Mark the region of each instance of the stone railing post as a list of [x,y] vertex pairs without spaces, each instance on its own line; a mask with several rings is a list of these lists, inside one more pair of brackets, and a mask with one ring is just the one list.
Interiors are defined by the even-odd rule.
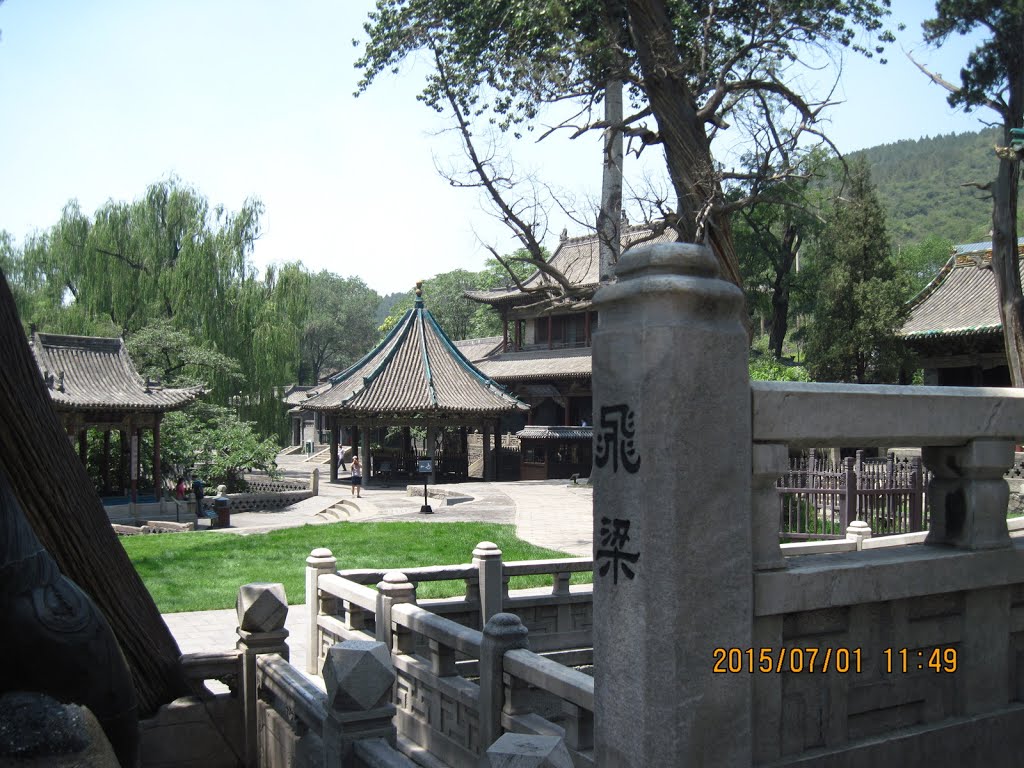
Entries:
[[496,614],[502,612],[504,597],[504,590],[502,558],[502,552],[494,543],[487,541],[479,542],[473,552],[472,564],[477,567],[481,613],[481,625],[485,625],[490,618]]
[[376,610],[376,639],[384,643],[391,653],[411,653],[414,646],[414,639],[410,631],[404,627],[393,627],[391,609],[394,604],[415,604],[415,588],[404,573],[392,571],[386,573],[377,586],[378,590]]
[[975,439],[963,446],[949,447],[927,447],[922,449],[923,463],[934,475],[927,492],[931,507],[929,531],[925,543],[929,545],[948,545],[971,550],[1001,548],[1011,546],[1006,520],[1010,489],[1003,475],[1014,463],[1014,445],[1012,441],[984,439]]
[[864,540],[872,538],[872,530],[867,522],[859,520],[853,520],[848,526],[845,532],[847,540],[856,542],[858,552],[863,549]]
[[745,306],[740,288],[720,278],[715,256],[704,246],[677,243],[648,245],[628,250],[616,265],[617,282],[599,288],[593,303],[601,319],[593,339],[594,472],[594,599],[595,765],[625,767],[684,765],[749,766],[752,759],[751,676],[713,674],[715,647],[751,648],[753,615],[751,495],[751,393],[748,370],[748,337],[741,319]]
[[751,492],[753,561],[755,570],[770,570],[786,568],[786,563],[780,548],[780,497],[776,482],[789,468],[788,449],[784,444],[753,444],[752,449],[752,485]]
[[393,685],[396,677],[388,648],[382,643],[373,641],[348,640],[330,647],[322,671],[327,695],[328,715],[323,727],[324,768],[346,768],[353,764],[353,749],[355,742],[364,739],[384,738],[394,747],[396,743],[396,729],[392,721],[397,707],[390,701]]
[[571,756],[562,740],[555,736],[547,736],[506,733],[487,748],[482,765],[486,768],[574,768]]
[[240,587],[236,602],[236,609],[238,621],[236,648],[241,652],[241,682],[243,705],[245,749],[245,766],[252,768],[258,765],[257,697],[257,655],[275,653],[288,660],[289,652],[286,640],[290,632],[284,628],[288,613],[288,605],[283,583],[251,583]]
[[334,574],[337,569],[337,561],[330,549],[319,548],[312,550],[306,561],[306,579],[305,586],[307,622],[307,640],[306,673],[317,674],[321,656],[320,634],[317,617],[326,613],[333,613],[334,598],[321,602],[318,587],[318,579],[321,574]]
[[310,489],[314,497],[319,495],[319,485],[320,473],[319,468],[314,468],[311,473],[310,478]]
[[484,627],[479,662],[479,723],[481,748],[485,750],[498,739],[502,732],[501,717],[505,704],[505,690],[503,668],[504,655],[508,650],[528,648],[528,631],[519,618],[513,614],[499,613],[492,617]]

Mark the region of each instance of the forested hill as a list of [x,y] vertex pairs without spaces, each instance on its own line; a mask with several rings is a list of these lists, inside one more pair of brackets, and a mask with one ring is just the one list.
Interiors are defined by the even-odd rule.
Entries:
[[945,238],[955,243],[974,242],[988,240],[991,226],[992,205],[986,194],[973,187],[962,187],[963,183],[984,183],[996,177],[997,163],[992,147],[1001,142],[999,129],[986,129],[975,133],[952,134],[876,146],[851,154],[867,156],[879,198],[886,207],[889,231],[894,246],[912,244],[933,236]]

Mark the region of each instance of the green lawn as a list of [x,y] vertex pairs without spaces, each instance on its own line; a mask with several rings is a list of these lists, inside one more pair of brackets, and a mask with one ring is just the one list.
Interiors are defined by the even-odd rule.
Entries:
[[[503,561],[561,558],[567,555],[535,546],[514,537],[514,526],[477,523],[395,523],[340,523],[286,529],[265,534],[242,536],[203,531],[120,538],[124,547],[160,609],[164,613],[234,607],[238,586],[252,582],[282,582],[291,605],[304,602],[305,559],[313,548],[328,547],[337,558],[339,569],[354,568],[396,569],[430,565],[470,563],[474,546],[481,541],[494,541],[503,552]],[[464,581],[421,585],[419,597],[440,597],[464,594]],[[511,585],[515,588],[550,584],[550,577],[524,578]]]

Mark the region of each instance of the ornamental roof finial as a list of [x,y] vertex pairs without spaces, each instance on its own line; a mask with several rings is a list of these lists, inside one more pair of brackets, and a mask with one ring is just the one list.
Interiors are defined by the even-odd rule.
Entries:
[[418,308],[423,308],[422,287],[423,283],[422,279],[416,282],[415,295],[415,306]]

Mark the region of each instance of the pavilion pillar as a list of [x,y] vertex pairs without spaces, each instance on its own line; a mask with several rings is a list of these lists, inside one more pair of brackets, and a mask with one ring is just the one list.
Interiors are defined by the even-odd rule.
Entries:
[[162,414],[158,413],[155,416],[153,430],[153,443],[154,441],[153,456],[154,492],[158,502],[162,496],[163,488],[161,470],[162,470],[160,453],[161,449],[160,429]]
[[85,466],[87,464],[88,456],[88,428],[80,425],[78,427],[78,450],[80,459]]
[[468,453],[468,428],[462,425],[459,429],[459,443],[461,456],[460,461],[460,470],[459,474],[462,479],[468,479],[468,468],[469,464]]
[[102,490],[105,495],[110,492],[110,453],[111,445],[110,434],[111,430],[107,427],[103,432],[103,441],[101,461],[101,468]]
[[330,483],[337,483],[339,478],[339,419],[337,415],[332,413],[327,417],[330,437]]
[[502,452],[501,443],[501,418],[495,420],[494,433],[494,481],[500,481],[501,477]]
[[118,429],[119,439],[119,452],[117,473],[118,483],[118,490],[124,495],[128,486],[127,477],[127,443],[126,430]]
[[549,350],[553,348],[553,340],[552,336],[553,332],[553,317],[550,313],[547,318],[547,334],[548,348]]
[[595,765],[634,768],[645,766],[713,766],[747,768],[752,764],[752,675],[714,673],[715,648],[751,648],[754,610],[751,508],[751,392],[747,367],[748,338],[742,322],[743,293],[721,278],[711,249],[689,243],[646,245],[623,254],[616,267],[617,283],[600,287],[594,299],[601,319],[593,345],[594,419],[594,665],[596,669],[594,707]]
[[370,477],[370,468],[371,464],[370,449],[370,429],[365,426],[360,430],[361,442],[360,458],[362,465],[363,478],[362,482],[364,487],[369,483]]
[[426,435],[427,456],[431,461],[431,471],[428,480],[430,484],[436,484],[436,473],[437,469],[436,464],[437,456],[435,448],[436,444],[437,426],[434,424],[428,424]]
[[481,426],[481,437],[483,460],[483,481],[489,481],[492,479],[491,472],[491,464],[492,462],[490,448],[490,437],[488,424],[485,420]]
[[503,341],[502,351],[507,353],[509,345],[509,324],[508,309],[504,308],[502,311]]
[[522,345],[522,322],[518,317],[515,321],[515,326],[514,330],[515,334],[515,351],[521,351]]
[[139,473],[141,461],[140,453],[141,439],[141,429],[137,427],[133,427],[130,431],[131,436],[130,457],[131,497],[132,502],[137,502]]

